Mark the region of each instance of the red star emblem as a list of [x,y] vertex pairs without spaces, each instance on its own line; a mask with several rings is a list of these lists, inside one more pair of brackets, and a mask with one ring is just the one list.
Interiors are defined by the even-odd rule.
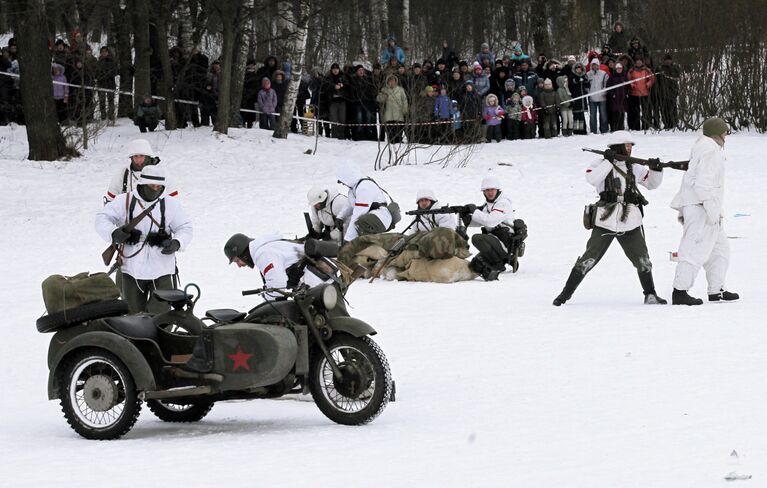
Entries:
[[249,354],[242,351],[239,345],[237,347],[236,353],[227,356],[233,361],[232,371],[236,371],[240,368],[250,371],[250,368],[248,362],[251,357],[253,357],[253,354]]

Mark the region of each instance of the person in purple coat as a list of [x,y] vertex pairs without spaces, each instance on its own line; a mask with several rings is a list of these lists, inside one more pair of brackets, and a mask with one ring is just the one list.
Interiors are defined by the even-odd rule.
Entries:
[[[629,85],[622,85],[607,92],[608,110],[608,116],[610,131],[624,130],[624,123],[625,117],[628,107],[628,99],[630,90]],[[629,81],[623,65],[620,63],[616,63],[614,72],[607,81],[606,89]]]
[[[69,87],[66,85],[55,83],[53,85],[53,96],[55,103],[59,123],[63,123],[67,118],[67,112],[69,92]],[[52,63],[52,79],[54,82],[67,83],[67,79],[64,73],[65,71],[64,67],[57,63]]]
[[262,87],[258,94],[257,100],[260,113],[259,116],[259,125],[261,129],[272,130],[275,128],[275,117],[274,112],[276,111],[278,102],[275,90],[271,88],[271,81],[266,76],[262,80]]

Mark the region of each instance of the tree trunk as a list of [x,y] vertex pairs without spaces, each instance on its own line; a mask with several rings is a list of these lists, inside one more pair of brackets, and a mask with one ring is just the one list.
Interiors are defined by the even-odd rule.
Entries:
[[255,6],[254,0],[244,0],[246,4],[239,8],[235,18],[240,19],[235,37],[233,63],[231,76],[230,121],[229,120],[230,127],[239,127],[242,121],[240,113],[244,79],[244,71],[249,47],[247,42],[245,42],[247,34],[252,31],[253,15],[252,13]]
[[134,98],[134,102],[141,99],[145,94],[151,94],[150,65],[150,58],[151,52],[149,26],[149,0],[134,0],[133,5],[133,23],[135,59],[134,63],[135,69]]
[[[193,32],[191,11],[189,3],[189,0],[181,0],[178,5],[179,30],[178,41],[181,48],[190,53],[194,45],[192,41],[192,36]],[[160,4],[160,8],[164,7]],[[166,30],[166,38],[167,36],[167,28]]]
[[281,111],[281,115],[277,126],[272,137],[286,139],[289,133],[293,114],[303,71],[308,33],[308,24],[310,7],[309,0],[300,0],[298,4],[298,11],[294,12],[292,16],[294,21],[293,26],[293,32],[291,32],[288,52],[291,62],[291,79],[288,85]]
[[379,30],[380,34],[379,39],[379,45],[382,45],[384,39],[391,34],[389,31],[388,4],[388,0],[379,0],[377,5],[379,17]]
[[222,45],[221,75],[219,87],[219,103],[216,123],[214,125],[214,131],[224,134],[228,134],[231,112],[232,65],[234,57],[235,42],[237,27],[237,22],[236,15],[238,11],[240,0],[232,1],[223,2],[218,6],[222,21],[223,27],[223,47]]
[[403,45],[407,45],[413,48],[414,46],[410,37],[410,0],[402,0],[402,38],[400,42]]
[[133,79],[130,34],[130,26],[126,9],[120,8],[120,2],[114,2],[111,10],[113,25],[113,31],[115,35],[115,42],[109,42],[115,49],[115,55],[117,59],[120,83],[119,88],[122,93],[119,95],[118,108],[118,117],[133,117],[134,106],[132,98],[128,93],[132,92]]
[[29,150],[28,160],[55,160],[63,157],[80,155],[74,150],[68,148],[57,121],[56,108],[52,92],[51,58],[48,49],[46,31],[40,28],[45,22],[45,11],[44,0],[15,0],[10,3],[12,11],[20,14],[14,14],[14,31],[18,46],[21,82],[20,84]]
[[156,27],[160,65],[162,70],[162,94],[166,98],[165,111],[165,121],[164,125],[166,130],[177,130],[176,112],[174,108],[175,89],[168,45],[167,25],[171,16],[162,0],[157,0],[153,6],[153,10],[156,15],[155,25]]

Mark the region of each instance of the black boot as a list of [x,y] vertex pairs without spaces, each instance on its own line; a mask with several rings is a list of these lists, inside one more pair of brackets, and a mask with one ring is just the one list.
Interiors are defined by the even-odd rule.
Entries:
[[719,293],[713,294],[709,294],[707,299],[711,302],[722,301],[734,301],[739,299],[739,295],[737,293],[726,291],[722,288]]
[[639,280],[645,296],[644,300],[644,304],[668,304],[667,300],[659,297],[656,292],[653,277],[651,271],[643,271],[638,273]]
[[654,292],[650,293],[645,294],[644,303],[645,304],[657,304],[664,305],[668,303],[667,300],[664,299],[660,297]]
[[561,293],[554,299],[553,304],[555,306],[560,306],[570,299],[577,287],[583,279],[584,275],[580,273],[574,268],[571,272],[565,285]]
[[672,295],[672,305],[702,305],[703,301],[702,299],[692,297],[688,294],[686,290],[682,290],[674,289]]

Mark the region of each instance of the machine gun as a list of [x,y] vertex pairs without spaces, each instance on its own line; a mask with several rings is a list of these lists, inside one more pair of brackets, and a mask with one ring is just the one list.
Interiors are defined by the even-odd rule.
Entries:
[[460,205],[458,206],[445,206],[436,208],[428,209],[420,209],[408,211],[407,210],[406,215],[411,215],[416,216],[423,215],[446,214],[450,214],[454,213],[459,214],[464,213],[469,211],[468,206],[464,205]]
[[[615,159],[635,164],[646,166],[650,166],[649,160],[619,154],[615,154]],[[661,162],[660,165],[663,168],[669,168],[684,171],[688,170],[689,161],[671,161],[667,162]],[[605,152],[606,151],[588,148],[581,148],[585,152],[590,152],[604,156]]]

